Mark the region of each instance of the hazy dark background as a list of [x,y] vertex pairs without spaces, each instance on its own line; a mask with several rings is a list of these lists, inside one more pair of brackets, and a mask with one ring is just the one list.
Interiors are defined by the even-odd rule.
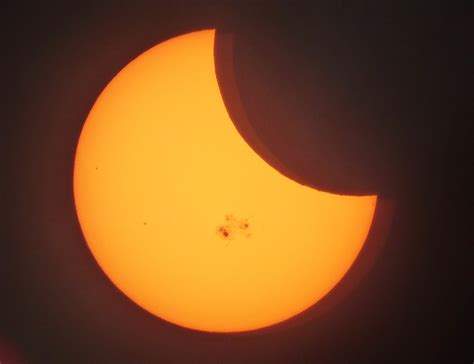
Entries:
[[[473,134],[463,107],[471,87],[469,76],[472,11],[469,6],[444,6],[427,1],[424,5],[333,1],[311,7],[278,2],[156,1],[140,5],[126,5],[82,2],[73,5],[39,3],[7,6],[2,12],[3,91],[2,152],[6,163],[2,170],[2,224],[0,252],[0,340],[10,341],[30,363],[156,363],[179,362],[306,363],[455,362],[455,356],[473,361],[472,335],[464,333],[471,315],[472,279],[467,270],[467,219],[470,209],[471,185],[467,177],[473,166],[465,159]],[[163,322],[138,308],[112,286],[88,253],[75,216],[72,195],[73,154],[83,121],[98,95],[112,77],[132,59],[154,45],[173,36],[195,30],[215,27],[235,33],[235,73],[245,109],[259,136],[276,155],[301,176],[322,189],[340,193],[376,193],[398,202],[390,235],[372,270],[341,303],[316,319],[301,319],[291,327],[240,335],[215,335],[191,331]]]

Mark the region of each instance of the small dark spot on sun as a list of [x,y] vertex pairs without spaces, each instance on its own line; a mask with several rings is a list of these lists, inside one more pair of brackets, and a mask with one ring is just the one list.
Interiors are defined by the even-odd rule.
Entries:
[[230,238],[231,233],[228,226],[220,226],[218,229],[218,233],[224,238]]
[[146,226],[147,224],[146,220],[143,224]]
[[233,240],[238,237],[241,236],[249,239],[252,235],[248,218],[239,218],[230,213],[229,213],[224,215],[225,222],[217,227],[217,233],[222,239],[229,240]]
[[96,170],[100,169],[96,166],[95,169]]

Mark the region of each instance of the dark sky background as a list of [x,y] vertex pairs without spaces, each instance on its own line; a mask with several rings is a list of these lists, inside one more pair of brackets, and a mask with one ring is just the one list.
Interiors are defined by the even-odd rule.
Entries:
[[[29,363],[379,363],[383,362],[436,363],[474,360],[470,320],[472,305],[472,274],[468,274],[467,232],[472,186],[467,177],[472,168],[466,157],[473,131],[464,108],[470,89],[468,66],[472,66],[470,45],[472,8],[427,2],[423,5],[394,2],[356,2],[334,1],[307,6],[278,2],[180,1],[155,1],[138,5],[99,2],[17,4],[2,9],[3,90],[2,145],[2,223],[0,253],[0,359],[7,342]],[[174,326],[144,312],[119,292],[98,268],[86,246],[75,215],[72,192],[72,176],[74,153],[81,127],[96,98],[113,76],[138,54],[173,36],[209,27],[234,36],[234,75],[249,122],[262,142],[297,178],[322,190],[350,194],[375,193],[396,204],[389,233],[370,270],[342,300],[317,316],[308,312],[278,327],[245,334],[229,335],[202,333]]]

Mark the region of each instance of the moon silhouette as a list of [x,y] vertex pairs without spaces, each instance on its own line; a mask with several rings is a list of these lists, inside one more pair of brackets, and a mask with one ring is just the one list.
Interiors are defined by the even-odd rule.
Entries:
[[326,193],[304,185],[282,174],[265,161],[242,137],[227,112],[216,77],[214,61],[214,30],[204,30],[172,38],[141,54],[118,73],[102,92],[87,117],[78,142],[74,168],[74,195],[78,219],[88,247],[104,272],[121,291],[139,306],[161,319],[192,329],[215,332],[235,332],[259,329],[287,320],[318,302],[341,280],[353,263],[363,246],[371,225],[377,201],[377,196],[351,196]]

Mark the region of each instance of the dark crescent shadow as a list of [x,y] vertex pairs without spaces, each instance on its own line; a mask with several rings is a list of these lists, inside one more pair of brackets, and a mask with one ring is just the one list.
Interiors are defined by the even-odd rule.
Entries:
[[[296,97],[314,99],[317,95],[311,96],[312,91],[304,88],[298,91],[286,90],[286,95],[280,95],[273,100],[274,110],[268,110],[272,104],[268,102],[271,97],[262,95],[273,86],[263,84],[265,79],[259,79],[258,70],[255,66],[263,56],[259,54],[246,54],[247,49],[242,50],[237,46],[238,35],[228,30],[218,28],[215,33],[214,56],[216,77],[227,112],[241,136],[258,155],[282,174],[300,184],[333,194],[358,196],[375,195],[391,197],[385,193],[386,186],[380,184],[380,179],[383,174],[378,169],[380,164],[389,165],[394,161],[384,161],[382,155],[371,158],[372,168],[367,163],[367,150],[378,149],[374,146],[361,148],[361,144],[369,145],[370,142],[359,135],[365,128],[360,124],[360,129],[354,136],[350,136],[352,130],[350,126],[343,130],[346,114],[339,115],[342,124],[335,123],[317,111],[321,106],[317,103],[304,105],[315,112],[306,114],[289,104],[285,105],[294,113],[293,118],[280,115],[278,103],[286,102],[285,98],[291,93]],[[300,143],[295,144],[296,133],[300,133],[300,122],[303,118],[319,131],[313,146],[308,145],[308,139],[299,134]],[[279,141],[269,135],[280,134]],[[341,137],[347,144],[341,148]],[[250,78],[254,84],[253,88],[249,88]],[[258,108],[253,104],[263,102]],[[265,59],[266,63],[271,63],[272,59]],[[246,40],[241,38],[239,45]],[[339,107],[344,110],[344,104]],[[301,71],[289,70],[296,73]]]

